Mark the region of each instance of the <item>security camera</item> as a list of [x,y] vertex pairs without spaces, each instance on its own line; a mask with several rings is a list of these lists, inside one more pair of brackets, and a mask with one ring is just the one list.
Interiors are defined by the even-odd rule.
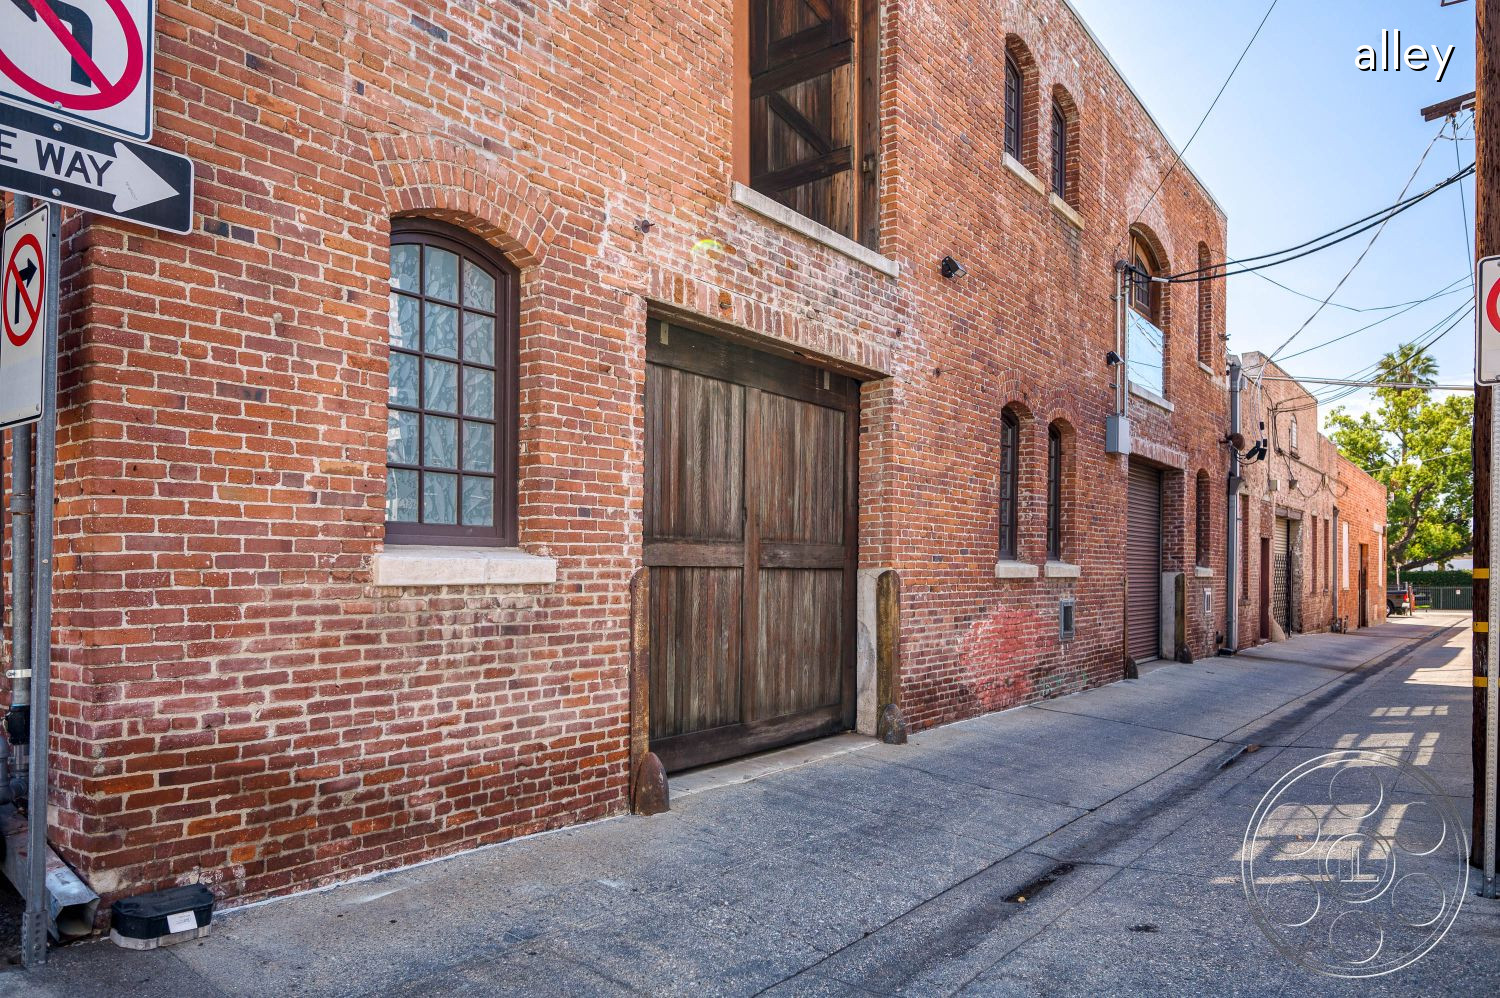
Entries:
[[1107,352],[1105,360],[1108,366],[1116,366],[1122,364],[1123,360],[1117,352],[1111,350]]

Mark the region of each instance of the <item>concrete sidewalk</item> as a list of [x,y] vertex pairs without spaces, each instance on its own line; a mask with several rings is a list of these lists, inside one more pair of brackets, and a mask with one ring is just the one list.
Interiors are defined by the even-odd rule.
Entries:
[[[44,972],[0,974],[0,996],[609,994],[1148,993],[1493,993],[1500,988],[1500,905],[1471,898],[1447,940],[1416,967],[1376,981],[1347,983],[1305,972],[1280,956],[1248,919],[1237,860],[1247,820],[1265,788],[1301,760],[1332,747],[1379,747],[1431,772],[1468,820],[1469,617],[1434,614],[1352,635],[1309,635],[1226,659],[1155,667],[1135,680],[922,733],[900,748],[849,737],[678,778],[669,815],[617,819],[506,844],[457,858],[223,915],[208,941],[138,954],[101,941],[56,951]],[[1251,742],[1265,747],[1220,768],[1229,756]]]

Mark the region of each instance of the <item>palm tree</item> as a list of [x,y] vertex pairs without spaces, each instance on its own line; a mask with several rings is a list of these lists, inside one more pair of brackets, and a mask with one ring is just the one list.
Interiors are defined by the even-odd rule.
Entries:
[[1425,348],[1412,343],[1402,344],[1397,350],[1387,354],[1380,360],[1374,381],[1391,384],[1434,385],[1438,374],[1438,365]]

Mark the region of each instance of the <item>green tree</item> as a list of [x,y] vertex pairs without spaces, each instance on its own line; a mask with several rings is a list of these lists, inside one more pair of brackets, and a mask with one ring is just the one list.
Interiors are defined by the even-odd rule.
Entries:
[[1471,447],[1474,410],[1472,396],[1457,395],[1435,400],[1429,387],[1399,388],[1401,384],[1432,385],[1436,379],[1437,365],[1423,349],[1408,344],[1382,357],[1375,380],[1386,383],[1375,389],[1376,411],[1356,417],[1337,407],[1328,417],[1332,440],[1345,456],[1386,486],[1388,493],[1387,570],[1399,567],[1404,571],[1432,562],[1441,563],[1472,552],[1473,473]]

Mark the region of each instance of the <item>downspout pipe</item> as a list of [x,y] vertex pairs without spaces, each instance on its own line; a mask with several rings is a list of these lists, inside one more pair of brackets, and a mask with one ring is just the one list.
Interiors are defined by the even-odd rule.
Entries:
[[[46,850],[44,882],[47,914],[47,931],[55,941],[63,942],[91,935],[100,899],[49,846]],[[0,839],[4,842],[3,871],[6,877],[23,897],[29,897],[29,833],[28,818],[20,814],[13,805],[3,803],[0,807]]]
[[1237,442],[1241,439],[1241,393],[1242,365],[1238,356],[1232,356],[1228,358],[1230,466],[1227,484],[1226,597],[1226,649],[1232,653],[1238,650],[1239,618],[1237,592],[1240,559],[1245,554],[1239,550],[1241,510],[1240,491],[1242,480],[1241,456]]

